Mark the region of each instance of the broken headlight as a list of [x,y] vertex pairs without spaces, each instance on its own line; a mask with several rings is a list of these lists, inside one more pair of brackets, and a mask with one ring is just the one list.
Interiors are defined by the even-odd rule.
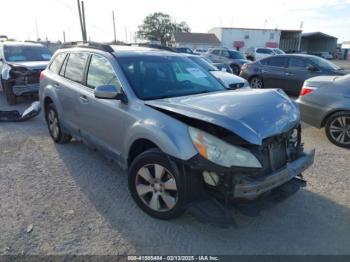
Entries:
[[193,143],[201,156],[210,161],[216,164],[226,167],[237,166],[243,167],[258,168],[263,167],[256,157],[248,150],[244,148],[237,146],[232,145],[212,135],[200,130],[193,127],[189,127],[189,133]]

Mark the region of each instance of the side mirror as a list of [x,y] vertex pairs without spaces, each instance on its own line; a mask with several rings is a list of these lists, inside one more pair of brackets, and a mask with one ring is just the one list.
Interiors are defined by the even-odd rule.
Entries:
[[103,99],[111,99],[120,100],[124,102],[125,102],[126,98],[124,94],[120,92],[116,86],[114,85],[100,85],[102,86],[97,86],[94,91],[94,95],[96,98]]
[[311,72],[317,72],[320,70],[316,67],[314,66],[311,66],[307,67],[307,70]]

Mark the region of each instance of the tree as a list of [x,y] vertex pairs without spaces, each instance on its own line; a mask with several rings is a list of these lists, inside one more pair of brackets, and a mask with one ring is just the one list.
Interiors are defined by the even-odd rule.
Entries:
[[174,32],[189,32],[190,29],[186,22],[178,23],[172,20],[172,18],[168,15],[160,12],[156,12],[147,16],[144,20],[142,25],[139,26],[139,30],[137,32],[137,36],[143,39],[160,41],[162,45],[166,45],[166,43],[170,41],[171,37]]

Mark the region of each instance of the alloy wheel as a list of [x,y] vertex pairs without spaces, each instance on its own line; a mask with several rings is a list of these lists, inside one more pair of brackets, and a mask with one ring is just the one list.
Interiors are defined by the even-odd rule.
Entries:
[[330,123],[329,130],[329,132],[332,138],[339,143],[345,145],[350,145],[350,117],[346,116],[340,116],[336,118]]
[[50,132],[54,139],[58,139],[60,130],[59,128],[58,119],[57,115],[55,111],[51,109],[48,113],[48,124]]
[[175,178],[173,174],[168,170],[164,167],[158,164],[148,164],[139,169],[137,173],[135,182],[136,186],[136,191],[140,199],[150,208],[158,212],[163,212],[171,210],[176,204],[178,200],[178,192]]
[[250,84],[252,88],[260,89],[263,88],[263,84],[262,80],[256,77],[255,77],[251,80]]

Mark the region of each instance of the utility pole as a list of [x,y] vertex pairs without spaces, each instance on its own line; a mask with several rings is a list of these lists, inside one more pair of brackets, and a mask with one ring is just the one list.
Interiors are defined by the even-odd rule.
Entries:
[[128,28],[124,27],[125,31],[125,43],[129,42],[128,41],[127,36],[127,29]]
[[63,31],[63,42],[65,43],[66,42],[66,38],[65,31]]
[[37,40],[39,40],[39,36],[38,23],[38,19],[36,18],[35,20],[36,28]]
[[78,9],[80,24],[81,28],[82,36],[83,41],[85,42],[87,41],[86,32],[85,14],[84,6],[84,2],[79,0],[77,0]]
[[84,1],[81,1],[82,9],[82,14],[83,22],[84,32],[85,40],[83,41],[87,41],[87,36],[86,25],[85,14]]
[[116,32],[115,23],[114,10],[112,11],[113,25],[114,38],[114,42],[116,45]]

